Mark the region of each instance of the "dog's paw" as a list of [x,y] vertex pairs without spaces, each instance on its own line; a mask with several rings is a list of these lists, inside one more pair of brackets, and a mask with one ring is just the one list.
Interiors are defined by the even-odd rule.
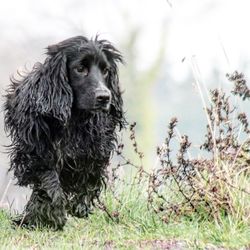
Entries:
[[69,212],[71,215],[79,218],[87,218],[90,213],[91,213],[91,209],[85,204],[84,203],[80,203],[76,205],[71,208]]
[[26,215],[21,215],[17,216],[11,219],[12,225],[15,229],[18,228],[22,228],[32,230],[33,230],[37,227],[35,225],[30,223],[25,216]]
[[36,222],[34,222],[30,221],[23,216],[17,216],[19,217],[12,218],[11,223],[12,221],[12,227],[15,229],[20,228],[30,230],[44,229],[48,229],[54,231],[59,231],[63,230],[63,229],[65,222],[56,224],[44,224]]

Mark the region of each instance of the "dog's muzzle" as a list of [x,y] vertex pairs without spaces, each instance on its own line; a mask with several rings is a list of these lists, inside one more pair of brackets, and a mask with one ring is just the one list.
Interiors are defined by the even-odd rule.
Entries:
[[110,90],[103,86],[100,88],[96,89],[95,94],[95,109],[108,110],[110,108],[111,100],[111,94]]

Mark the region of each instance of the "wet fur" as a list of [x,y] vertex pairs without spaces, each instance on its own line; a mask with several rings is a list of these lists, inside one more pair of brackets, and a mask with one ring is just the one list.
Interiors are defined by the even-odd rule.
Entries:
[[[108,41],[95,39],[91,40],[78,36],[48,47],[47,54],[48,56],[43,64],[37,63],[31,72],[18,81],[13,79],[6,98],[5,109],[5,121],[6,129],[11,137],[12,143],[10,147],[10,170],[13,170],[18,185],[32,187],[32,194],[20,219],[15,222],[29,227],[46,226],[61,230],[66,222],[67,213],[79,217],[87,217],[95,200],[99,195],[105,183],[105,170],[109,162],[112,152],[115,148],[117,128],[122,128],[125,123],[124,114],[122,108],[123,104],[119,87],[119,82],[117,64],[123,61],[121,55]],[[110,64],[110,71],[107,80],[107,84],[112,96],[111,106],[108,112],[83,110],[77,109],[74,105],[75,99],[69,78],[68,65],[69,60],[73,60],[77,53],[86,53],[81,48],[89,48],[94,48],[96,54],[103,53]]]

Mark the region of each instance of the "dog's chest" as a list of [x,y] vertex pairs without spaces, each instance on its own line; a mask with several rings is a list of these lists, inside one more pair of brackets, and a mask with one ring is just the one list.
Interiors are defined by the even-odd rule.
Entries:
[[[112,125],[107,122],[99,123],[98,125],[93,123],[79,124],[72,124],[75,126],[69,126],[57,139],[57,144],[56,149],[58,158],[65,162],[69,161],[73,162],[77,165],[84,162],[99,162],[106,161],[106,159],[110,157],[111,152],[115,149],[115,138],[114,129]],[[77,168],[80,166],[76,166]]]

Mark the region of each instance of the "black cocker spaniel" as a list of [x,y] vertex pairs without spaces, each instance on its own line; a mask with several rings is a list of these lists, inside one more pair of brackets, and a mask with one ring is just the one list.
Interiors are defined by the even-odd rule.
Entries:
[[12,143],[10,147],[10,170],[13,170],[18,185],[32,187],[32,194],[23,214],[19,219],[15,220],[17,224],[29,227],[46,226],[56,229],[62,229],[66,222],[66,213],[79,217],[87,217],[100,193],[101,189],[105,186],[105,171],[116,145],[116,132],[125,126],[126,122],[124,117],[123,104],[119,83],[117,64],[122,62],[122,57],[120,53],[110,42],[96,38],[90,40],[82,36],[77,36],[63,41],[47,48],[47,57],[44,63],[37,63],[31,72],[19,80],[12,79],[12,83],[6,96],[5,109],[5,121],[6,129],[11,137]]

